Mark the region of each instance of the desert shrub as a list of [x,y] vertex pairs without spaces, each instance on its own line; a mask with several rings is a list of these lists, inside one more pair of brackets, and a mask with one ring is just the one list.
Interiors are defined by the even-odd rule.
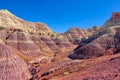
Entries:
[[70,72],[66,71],[62,74],[67,75],[69,75],[69,73]]

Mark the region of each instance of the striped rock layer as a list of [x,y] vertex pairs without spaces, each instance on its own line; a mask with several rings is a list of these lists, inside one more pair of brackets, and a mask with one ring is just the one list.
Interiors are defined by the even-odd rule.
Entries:
[[16,54],[11,48],[6,45],[2,44],[0,44],[0,80],[26,80],[24,78],[25,74],[24,76],[24,72],[27,68],[27,66],[26,62],[25,62],[17,55]]
[[119,38],[120,34],[119,36],[120,32],[120,19],[119,15],[120,15],[119,13],[113,13],[112,18],[106,22],[105,23],[99,30],[99,31],[87,39],[81,42],[77,48],[72,52],[71,53],[69,56],[70,58],[75,59],[86,59],[98,57],[105,55],[109,55],[119,53],[120,51],[119,46],[120,46],[119,42],[120,44],[120,36]]
[[23,54],[29,56],[35,57],[39,55],[45,55],[42,53],[52,53],[57,51],[58,50],[62,50],[71,48],[73,45],[78,44],[79,44],[79,42],[87,38],[96,32],[99,29],[96,27],[94,27],[90,29],[86,30],[76,28],[72,28],[65,32],[66,33],[60,34],[56,33],[51,30],[46,24],[38,22],[34,23],[35,22],[29,22],[19,18],[14,15],[7,10],[0,10],[0,42],[5,44],[10,45],[15,48]]

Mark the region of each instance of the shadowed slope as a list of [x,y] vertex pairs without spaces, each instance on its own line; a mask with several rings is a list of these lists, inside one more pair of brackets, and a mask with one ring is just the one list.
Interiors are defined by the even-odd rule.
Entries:
[[72,54],[71,54],[68,56],[72,59],[87,59],[91,58],[98,57],[105,55],[106,55],[110,54],[108,55],[114,54],[120,52],[119,47],[120,46],[119,37],[118,37],[120,33],[120,16],[119,18],[120,13],[119,12],[118,16],[116,16],[112,15],[112,18],[105,23],[96,34],[95,34],[89,38],[80,43],[78,47],[74,50]]

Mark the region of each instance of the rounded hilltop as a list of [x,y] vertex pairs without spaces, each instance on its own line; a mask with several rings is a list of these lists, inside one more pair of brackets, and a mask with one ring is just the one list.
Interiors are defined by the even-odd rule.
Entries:
[[1,9],[0,12],[5,13],[13,14],[11,12],[6,9]]

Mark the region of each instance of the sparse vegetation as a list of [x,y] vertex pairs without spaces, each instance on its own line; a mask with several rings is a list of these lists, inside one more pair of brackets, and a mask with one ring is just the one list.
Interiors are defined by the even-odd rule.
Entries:
[[66,71],[65,70],[64,75],[69,75],[69,73],[70,72]]

